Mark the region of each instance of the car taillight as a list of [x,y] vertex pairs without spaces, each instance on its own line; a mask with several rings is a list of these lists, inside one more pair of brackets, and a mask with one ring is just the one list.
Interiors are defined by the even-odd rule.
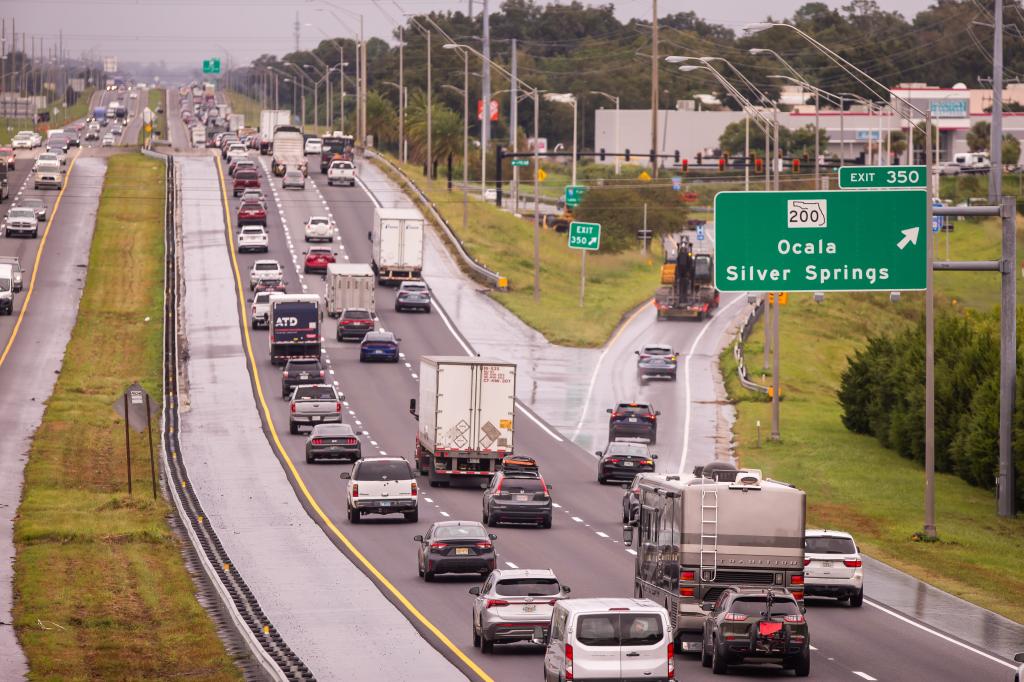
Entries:
[[800,585],[804,584],[804,578],[803,574],[793,574],[790,581],[794,585]]
[[510,604],[507,600],[499,599],[489,599],[486,603],[485,608],[489,608],[501,606],[506,606]]
[[435,542],[430,545],[431,549],[443,549],[447,547],[447,543],[437,542]]
[[611,418],[617,418],[621,416],[621,414],[617,412],[612,412],[611,414]]
[[811,560],[806,558],[804,560],[804,565],[807,566],[810,564]]
[[742,622],[748,620],[748,615],[739,613],[729,612],[724,615],[724,620],[728,622]]
[[566,643],[564,652],[565,666],[565,680],[574,680],[573,665],[573,650],[572,645]]
[[617,458],[608,459],[609,463],[616,464],[622,463],[620,462],[623,461]]
[[[283,370],[283,378],[287,378],[289,377],[289,373],[286,369],[284,372]],[[255,307],[254,308],[255,310]]]
[[493,548],[492,543],[488,541],[479,542],[475,543],[475,547],[481,549],[489,550]]
[[411,485],[411,495],[415,497],[418,493],[418,486],[416,482],[412,480]]
[[792,591],[791,593],[794,598],[795,599],[799,601],[804,599],[804,592],[802,590],[800,591]]
[[354,483],[352,486],[352,497],[358,497],[359,495],[358,483]]
[[674,642],[669,642],[667,646],[667,676],[669,680],[675,679],[674,675],[675,671],[674,664]]
[[696,572],[691,570],[684,570],[686,571],[681,571],[680,576],[680,580],[685,581],[694,581],[696,578]]
[[862,566],[862,560],[844,560],[844,566],[851,568],[857,568]]
[[323,444],[323,440],[319,438],[316,438],[311,441],[313,445],[321,445]]
[[352,437],[346,437],[343,441],[343,443],[349,445],[353,445],[357,443],[357,439]]
[[804,616],[801,614],[794,615],[786,615],[783,620],[787,623],[798,624],[802,624],[806,622]]
[[340,413],[342,408],[342,406],[341,402],[336,402],[336,406],[335,411]]
[[647,419],[653,421],[656,419],[656,415],[654,414],[649,414],[645,415],[646,420]]
[[296,412],[296,404],[293,403],[290,407],[291,412],[294,413]]
[[325,374],[324,370],[320,370],[319,374],[321,378],[325,376]]
[[648,465],[653,465],[653,460],[645,460],[644,459],[643,464]]

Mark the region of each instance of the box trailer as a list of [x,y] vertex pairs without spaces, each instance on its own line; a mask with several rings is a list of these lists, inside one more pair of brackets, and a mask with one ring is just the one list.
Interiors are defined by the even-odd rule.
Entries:
[[375,277],[370,264],[344,263],[333,263],[328,265],[325,281],[324,301],[327,314],[332,317],[338,317],[345,308],[367,308],[371,313],[375,313]]
[[423,356],[420,361],[418,402],[414,399],[409,407],[419,421],[416,445],[416,459],[420,474],[426,476],[431,486],[446,485],[453,481],[466,481],[476,485],[489,482],[504,457],[513,453],[516,367],[514,363],[496,359],[464,356]]
[[372,266],[377,277],[378,282],[382,284],[395,284],[407,280],[417,279],[421,277],[423,257],[424,221],[422,214],[416,209],[406,208],[376,208],[370,237],[372,242]]

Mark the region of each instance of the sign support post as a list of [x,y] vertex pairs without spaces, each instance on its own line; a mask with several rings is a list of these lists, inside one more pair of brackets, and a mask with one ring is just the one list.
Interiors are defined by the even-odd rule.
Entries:
[[781,439],[780,426],[780,326],[781,304],[781,292],[775,292],[775,298],[773,326],[773,382],[772,405],[772,419],[770,439],[777,442]]
[[129,423],[130,419],[129,414],[129,406],[128,404],[129,398],[127,390],[123,395],[124,411],[124,430],[126,457],[128,493],[131,497],[132,493],[132,478],[131,461]]
[[580,293],[580,307],[584,307],[586,262],[586,251],[598,251],[600,243],[601,225],[597,223],[575,222],[570,223],[569,230],[568,247],[581,250]]
[[151,399],[147,392],[145,397],[146,403],[147,425],[149,450],[151,470],[152,486],[153,498],[157,499],[157,481],[153,443],[151,408]]

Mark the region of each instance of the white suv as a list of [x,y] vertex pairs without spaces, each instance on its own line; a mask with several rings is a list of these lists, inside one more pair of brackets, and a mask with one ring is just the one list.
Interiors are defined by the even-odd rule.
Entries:
[[330,218],[323,216],[312,216],[306,221],[304,229],[304,237],[306,242],[319,241],[333,242],[333,234],[334,226]]
[[279,262],[275,260],[256,260],[250,270],[249,285],[250,290],[253,290],[258,283],[265,279],[283,279],[283,269]]
[[400,457],[360,459],[354,466],[350,474],[347,472],[340,474],[340,478],[348,480],[346,499],[348,519],[353,523],[358,523],[362,515],[367,513],[384,514],[402,513],[407,521],[418,522],[418,489],[414,472],[408,461]]
[[849,600],[851,607],[861,607],[863,602],[863,562],[853,537],[848,533],[840,531],[817,529],[805,530],[804,589],[805,596],[823,596],[834,597],[842,601]]
[[269,250],[269,242],[267,233],[262,226],[256,225],[242,227],[238,234],[237,241],[237,249],[239,253],[246,251],[261,251],[265,253]]

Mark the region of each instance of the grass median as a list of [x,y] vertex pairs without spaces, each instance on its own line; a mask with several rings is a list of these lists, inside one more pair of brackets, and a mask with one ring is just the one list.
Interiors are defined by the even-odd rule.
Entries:
[[[720,358],[730,397],[737,403],[738,417],[734,430],[741,464],[763,469],[768,475],[797,485],[808,492],[808,521],[810,525],[849,530],[868,554],[949,592],[1020,622],[1024,622],[1024,603],[1006,596],[1024,593],[1024,518],[998,518],[994,493],[971,486],[953,474],[936,474],[936,524],[940,542],[916,542],[913,534],[922,530],[924,509],[924,469],[883,446],[873,437],[852,433],[843,426],[836,391],[848,357],[871,336],[914,323],[924,311],[922,294],[905,294],[897,305],[889,302],[887,294],[829,294],[821,305],[813,303],[809,294],[791,294],[781,316],[781,442],[768,442],[771,408],[765,397],[742,389],[735,375],[736,365],[729,348]],[[985,309],[998,302],[999,278],[995,273],[936,273],[937,306],[964,307],[965,302]],[[998,252],[998,224],[994,221],[963,221],[949,234],[951,258],[964,260],[994,258]],[[763,326],[758,323],[744,349],[751,378],[761,380],[763,351]],[[936,235],[937,258],[944,257],[945,234]],[[943,377],[938,375],[937,389],[942,391]],[[763,372],[769,382],[770,369]]]
[[111,406],[129,384],[138,380],[152,396],[161,396],[164,164],[135,153],[110,156],[98,212],[85,289],[57,383],[34,437],[26,468],[23,497],[15,527],[15,626],[34,679],[175,679],[236,680],[242,677],[218,637],[213,622],[196,600],[194,584],[184,565],[179,541],[166,522],[171,510],[164,498],[152,499],[145,435],[132,434],[134,496],[127,496],[122,422]]
[[467,227],[463,229],[463,195],[459,192],[447,192],[445,179],[427,180],[420,169],[404,164],[403,169],[430,198],[474,258],[510,281],[508,292],[492,292],[491,296],[553,343],[571,346],[594,347],[604,344],[617,325],[628,312],[652,297],[659,284],[660,267],[664,258],[660,252],[643,256],[638,249],[619,254],[589,253],[587,257],[584,305],[580,307],[580,252],[568,248],[566,234],[542,228],[540,238],[540,302],[533,299],[533,223],[470,196],[467,203]]

